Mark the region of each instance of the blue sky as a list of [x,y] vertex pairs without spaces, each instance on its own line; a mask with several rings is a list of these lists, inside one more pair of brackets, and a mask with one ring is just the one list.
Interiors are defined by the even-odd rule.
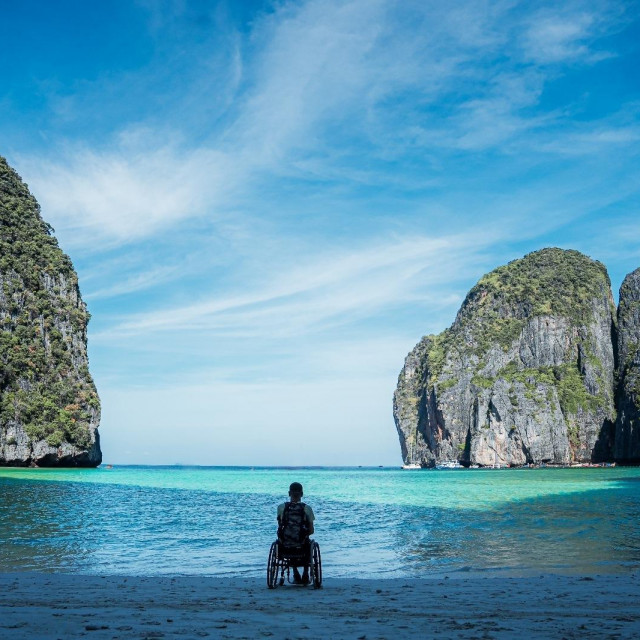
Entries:
[[102,438],[105,462],[161,464],[400,464],[400,453],[392,417],[392,393],[405,356],[422,335],[448,327],[468,289],[488,270],[533,250],[552,245],[580,250],[608,265],[615,294],[625,274],[640,266],[640,54],[639,2],[385,1],[260,2],[27,0],[1,3],[0,152],[16,167],[41,203],[43,214],[78,270],[82,292],[92,314],[89,330],[90,362],[103,403]]

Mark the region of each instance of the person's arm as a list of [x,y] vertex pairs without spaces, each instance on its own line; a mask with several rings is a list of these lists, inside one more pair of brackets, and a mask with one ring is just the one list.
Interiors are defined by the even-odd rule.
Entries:
[[308,513],[305,513],[305,514],[307,521],[308,535],[312,535],[314,532],[314,521],[315,517],[313,513],[313,511],[310,506],[307,505],[305,511],[308,509]]

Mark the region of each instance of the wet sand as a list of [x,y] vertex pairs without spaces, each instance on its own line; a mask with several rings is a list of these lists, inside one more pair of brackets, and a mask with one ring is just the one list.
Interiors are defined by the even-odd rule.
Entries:
[[349,638],[367,640],[378,638],[640,638],[640,575],[571,577],[550,575],[529,578],[457,577],[437,579],[350,580],[326,578],[322,590],[288,585],[271,591],[261,579],[190,577],[108,577],[56,574],[16,573],[0,575],[0,638],[23,639],[90,638],[96,640],[122,638]]

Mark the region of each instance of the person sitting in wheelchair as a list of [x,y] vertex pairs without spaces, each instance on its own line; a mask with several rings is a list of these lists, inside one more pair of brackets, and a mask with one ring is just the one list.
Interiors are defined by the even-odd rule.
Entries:
[[[314,533],[314,522],[315,518],[312,508],[308,505],[302,502],[303,488],[299,482],[293,482],[289,488],[290,501],[279,505],[277,511],[278,531],[277,535],[282,555],[288,556],[290,560],[289,564],[293,569],[294,584],[309,584],[310,543],[309,536]],[[303,575],[299,573],[299,566],[303,566]]]

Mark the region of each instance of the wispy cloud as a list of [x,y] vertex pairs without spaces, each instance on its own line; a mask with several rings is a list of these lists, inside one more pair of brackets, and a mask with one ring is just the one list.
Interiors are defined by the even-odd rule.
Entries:
[[136,273],[122,280],[103,288],[88,291],[84,296],[84,300],[93,300],[109,298],[125,295],[145,290],[151,287],[157,287],[163,285],[184,275],[178,266],[164,266],[153,269]]
[[155,233],[189,218],[215,214],[215,204],[224,198],[235,183],[233,179],[233,164],[219,152],[200,149],[189,151],[181,151],[171,146],[140,149],[127,144],[103,153],[87,149],[69,151],[52,159],[23,158],[18,161],[22,171],[29,176],[34,191],[50,218],[72,246],[79,242],[86,245],[94,241],[93,250],[101,251],[114,245],[130,243]]
[[589,7],[584,8],[580,4],[568,3],[563,6],[543,9],[530,15],[527,21],[529,25],[525,32],[523,40],[525,52],[528,58],[538,63],[545,64],[570,63],[593,64],[614,55],[606,50],[592,48],[593,43],[603,32],[607,32],[616,21],[615,5],[595,7],[595,12]]
[[329,325],[363,317],[381,308],[403,303],[409,298],[416,283],[410,281],[421,272],[421,287],[433,284],[444,270],[463,271],[467,263],[463,254],[481,246],[484,239],[474,234],[439,238],[416,238],[380,244],[360,251],[353,250],[339,255],[334,253],[310,260],[304,264],[281,271],[262,289],[228,297],[217,297],[178,308],[159,309],[132,316],[103,333],[92,336],[94,340],[109,339],[119,335],[135,335],[152,331],[207,331],[238,336],[263,335],[278,337],[303,333]]
[[593,122],[586,126],[577,126],[574,131],[566,133],[558,139],[550,136],[548,140],[540,139],[539,150],[549,153],[567,156],[587,156],[610,151],[614,152],[627,149],[633,152],[637,149],[637,144],[640,139],[640,126],[618,122],[613,122],[608,119],[601,122]]
[[538,71],[529,70],[516,73],[506,73],[497,75],[487,83],[486,93],[463,102],[459,105],[457,115],[450,119],[452,126],[449,132],[441,132],[443,144],[447,142],[460,149],[474,151],[506,145],[529,131],[536,131],[554,119],[554,114],[533,115],[524,111],[537,104],[543,89],[544,79]]
[[[205,444],[210,424],[222,431],[252,423],[251,437],[259,440],[262,426],[278,425],[296,379],[296,412],[286,427],[292,429],[309,406],[339,398],[330,411],[319,411],[313,426],[354,427],[354,442],[368,438],[368,395],[377,395],[380,428],[391,428],[390,395],[404,355],[422,334],[446,328],[469,287],[487,270],[546,244],[589,250],[593,255],[639,254],[634,213],[638,198],[638,98],[631,80],[637,48],[625,27],[637,19],[637,5],[608,0],[529,3],[507,0],[472,0],[450,3],[433,0],[310,0],[234,6],[143,0],[142,46],[136,69],[123,60],[118,70],[52,90],[32,150],[12,154],[63,246],[73,257],[93,315],[90,331],[92,366],[114,401],[105,403],[105,432],[132,431],[132,422],[170,426],[180,420],[207,425],[192,435]],[[145,395],[121,390],[135,385],[152,389]],[[260,409],[244,411],[253,393]]]
[[[465,2],[454,7],[437,3],[391,3],[384,0],[329,1],[282,4],[253,23],[252,30],[243,40],[236,33],[226,55],[233,70],[221,76],[198,62],[200,76],[188,85],[196,101],[186,96],[164,121],[152,118],[153,126],[125,126],[112,143],[97,149],[71,143],[63,153],[18,158],[21,167],[53,222],[68,243],[99,248],[128,244],[201,216],[213,221],[223,212],[260,206],[264,181],[295,179],[327,179],[348,189],[369,183],[399,186],[399,178],[378,162],[422,163],[421,188],[439,176],[433,153],[439,147],[462,151],[511,150],[511,144],[563,120],[561,111],[536,110],[548,79],[557,77],[557,70],[550,72],[529,63],[580,61],[591,65],[603,55],[591,45],[621,18],[608,7],[585,11],[577,5],[527,12],[524,20],[511,2]],[[216,107],[218,114],[193,144],[193,132],[184,137],[192,121],[202,125],[202,104],[212,100],[212,86],[225,97]],[[197,18],[179,8],[167,14],[156,6],[156,30],[169,29],[167,16],[193,21]],[[518,59],[518,42],[522,42],[523,57]],[[506,47],[513,56],[502,55]]]

